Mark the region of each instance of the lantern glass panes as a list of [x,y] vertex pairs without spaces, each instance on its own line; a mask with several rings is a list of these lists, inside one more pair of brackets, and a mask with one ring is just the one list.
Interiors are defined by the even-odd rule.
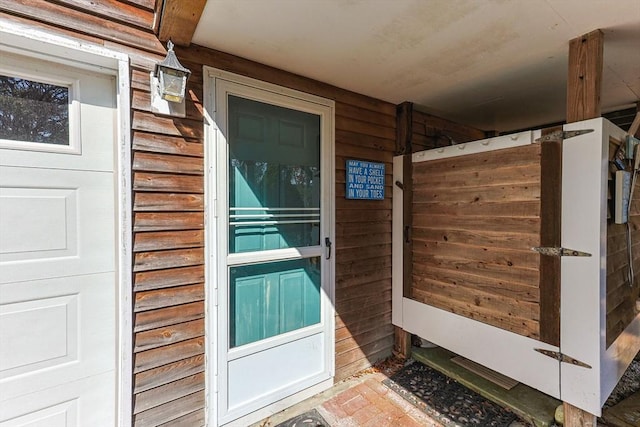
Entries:
[[187,79],[186,73],[162,67],[159,67],[159,85],[161,98],[173,102],[180,102],[184,99]]

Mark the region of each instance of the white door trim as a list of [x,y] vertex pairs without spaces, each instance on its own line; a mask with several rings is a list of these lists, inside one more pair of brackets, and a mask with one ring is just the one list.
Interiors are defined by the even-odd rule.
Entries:
[[117,143],[115,167],[117,197],[116,201],[118,214],[116,247],[120,249],[117,256],[118,280],[118,312],[115,320],[118,333],[117,352],[117,415],[118,425],[124,427],[131,426],[132,400],[132,264],[132,217],[131,146],[129,57],[125,54],[83,41],[50,33],[22,24],[0,20],[0,52],[5,51],[73,66],[115,76],[117,80]]
[[[215,122],[216,104],[216,80],[269,92],[276,96],[283,95],[291,99],[294,104],[298,100],[330,108],[331,113],[323,116],[326,121],[323,128],[329,142],[321,147],[321,157],[327,164],[327,191],[321,191],[328,196],[329,208],[325,213],[329,230],[322,231],[321,238],[328,236],[335,245],[335,149],[334,102],[320,97],[220,70],[204,66],[205,159],[207,174],[205,181],[206,241],[206,297],[207,303],[206,308],[207,376],[206,396],[208,425],[216,426],[219,418],[218,397],[220,380],[217,376],[220,361],[217,349],[219,324],[217,319],[218,313],[218,300],[227,295],[216,287],[221,274],[217,266],[221,255],[216,253],[216,247],[226,247],[226,239],[223,243],[216,230],[218,226],[218,216],[223,214],[227,196],[216,187],[217,177],[226,176],[226,170],[216,170],[220,153],[216,148],[216,142],[220,137],[218,127]],[[256,421],[285,408],[299,400],[310,397],[309,392],[316,393],[331,386],[335,372],[335,321],[334,316],[335,286],[328,286],[325,304],[327,309],[322,321],[326,322],[329,346],[326,355],[330,368],[330,378],[294,396],[281,400],[230,423],[229,425],[235,425],[239,422],[246,424]],[[335,284],[335,248],[326,270],[326,283]],[[293,250],[283,249],[288,257],[295,258],[303,255]]]

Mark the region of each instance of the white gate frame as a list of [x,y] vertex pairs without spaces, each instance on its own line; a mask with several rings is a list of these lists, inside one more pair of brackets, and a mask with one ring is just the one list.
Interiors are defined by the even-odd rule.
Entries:
[[624,131],[602,117],[564,125],[565,131],[593,128],[593,132],[570,138],[563,142],[562,203],[562,246],[592,254],[592,257],[561,257],[561,348],[563,353],[590,365],[591,370],[563,362],[561,369],[561,400],[597,416],[601,416],[601,407],[640,348],[640,313],[610,347],[606,349],[607,239],[607,209],[610,137],[623,142],[626,135]]
[[[402,263],[403,255],[403,193],[397,185],[393,189],[393,236],[392,323],[443,347],[600,417],[602,406],[640,348],[640,312],[610,347],[606,349],[606,260],[609,147],[610,137],[623,141],[627,133],[605,119],[598,118],[565,125],[564,131],[593,128],[593,132],[566,139],[563,143],[562,188],[562,247],[590,253],[592,257],[561,257],[561,344],[559,348],[439,309],[404,297]],[[412,157],[413,163],[519,146],[530,144],[542,134],[537,130],[416,153]],[[560,362],[533,350],[537,349],[556,351],[588,364],[590,368]],[[394,182],[403,182],[403,157],[394,157]]]
[[[541,349],[552,351],[560,351],[557,347],[434,307],[424,304],[403,296],[403,282],[402,263],[403,257],[412,255],[403,253],[403,230],[402,215],[403,203],[402,190],[394,184],[393,193],[393,236],[392,241],[393,263],[392,294],[392,323],[411,333],[415,334],[436,344],[501,373],[538,389],[556,398],[560,398],[560,389],[558,381],[560,373],[559,362],[534,350]],[[541,136],[541,130],[524,132],[414,153],[411,158],[413,163],[475,154],[528,145]],[[393,170],[393,182],[403,181],[403,157],[394,157]],[[505,352],[495,348],[497,344],[503,347]]]

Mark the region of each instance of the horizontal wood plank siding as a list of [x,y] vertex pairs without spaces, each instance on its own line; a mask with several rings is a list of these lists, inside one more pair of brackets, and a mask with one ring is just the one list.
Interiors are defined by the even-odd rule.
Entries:
[[483,139],[487,136],[484,131],[468,126],[464,125],[413,109],[412,111],[411,136],[411,151],[416,152],[429,149]]
[[[166,51],[154,32],[158,23],[153,14],[159,9],[155,0],[104,1],[93,7],[94,2],[79,0],[42,1],[0,0],[0,19],[109,48],[129,55],[131,68],[133,228],[134,232],[133,286],[135,347],[133,373],[134,407],[132,417],[135,426],[182,425],[196,426],[204,424],[205,294],[204,245],[205,204],[204,189],[203,64],[335,100],[336,140],[336,346],[336,380],[344,378],[391,354],[393,335],[390,321],[391,303],[391,169],[395,138],[395,105],[224,53],[197,46],[176,48],[177,56],[193,73],[189,81],[186,118],[155,116],[150,109],[149,74],[157,62],[163,59]],[[386,199],[377,202],[345,200],[345,163],[348,158],[383,162],[386,166]]]
[[[617,339],[633,319],[637,316],[638,310],[635,302],[640,299],[640,185],[636,185],[633,196],[629,216],[629,224],[631,235],[634,282],[631,286],[629,282],[629,262],[627,224],[614,224],[613,217],[615,213],[613,197],[615,191],[614,176],[615,168],[611,166],[609,177],[609,186],[608,209],[609,217],[607,227],[607,262],[606,266],[607,272],[606,285],[606,344],[607,348]],[[611,140],[609,145],[610,157],[614,155],[620,141]]]
[[53,0],[58,4],[72,8],[78,9],[80,11],[101,17],[109,17],[126,25],[132,25],[147,30],[152,29],[154,22],[154,13],[153,8],[140,8],[139,5],[129,5],[122,1],[118,0],[102,0],[98,1],[76,0]]
[[[19,16],[35,20],[87,35],[102,40],[107,40],[117,44],[123,44],[148,51],[162,54],[166,50],[150,29],[137,28],[130,25],[125,25],[121,22],[113,20],[112,16],[96,9],[92,9],[97,15],[87,13],[88,3],[84,11],[51,1],[13,0],[0,0],[0,10]],[[124,8],[129,6],[123,3],[119,6]],[[144,13],[144,8],[139,10]]]
[[530,248],[539,245],[541,204],[540,198],[541,145],[527,146],[438,160],[413,163],[413,209],[412,224],[413,256],[411,298],[418,301],[516,333],[536,339],[540,338],[540,256]]
[[[387,103],[223,53],[196,46],[188,48],[176,48],[179,58],[185,64],[204,64],[271,83],[314,94],[335,101],[336,129],[336,243],[336,380],[340,380],[391,354],[393,331],[390,327],[391,297],[391,207],[392,159],[395,146],[395,106]],[[385,201],[345,200],[345,167],[347,159],[360,159],[386,163],[386,176]],[[201,82],[193,81],[196,98],[201,99]],[[367,328],[361,326],[360,318],[369,318]],[[356,292],[352,286],[359,286]]]

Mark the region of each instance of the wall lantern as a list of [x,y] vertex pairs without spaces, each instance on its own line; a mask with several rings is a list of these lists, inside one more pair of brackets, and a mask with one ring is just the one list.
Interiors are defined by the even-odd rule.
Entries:
[[169,40],[167,45],[168,51],[164,60],[156,64],[154,72],[151,73],[152,102],[152,111],[155,113],[184,117],[185,115],[185,103],[184,101],[187,81],[191,73],[191,71],[180,64],[173,50],[174,44]]

